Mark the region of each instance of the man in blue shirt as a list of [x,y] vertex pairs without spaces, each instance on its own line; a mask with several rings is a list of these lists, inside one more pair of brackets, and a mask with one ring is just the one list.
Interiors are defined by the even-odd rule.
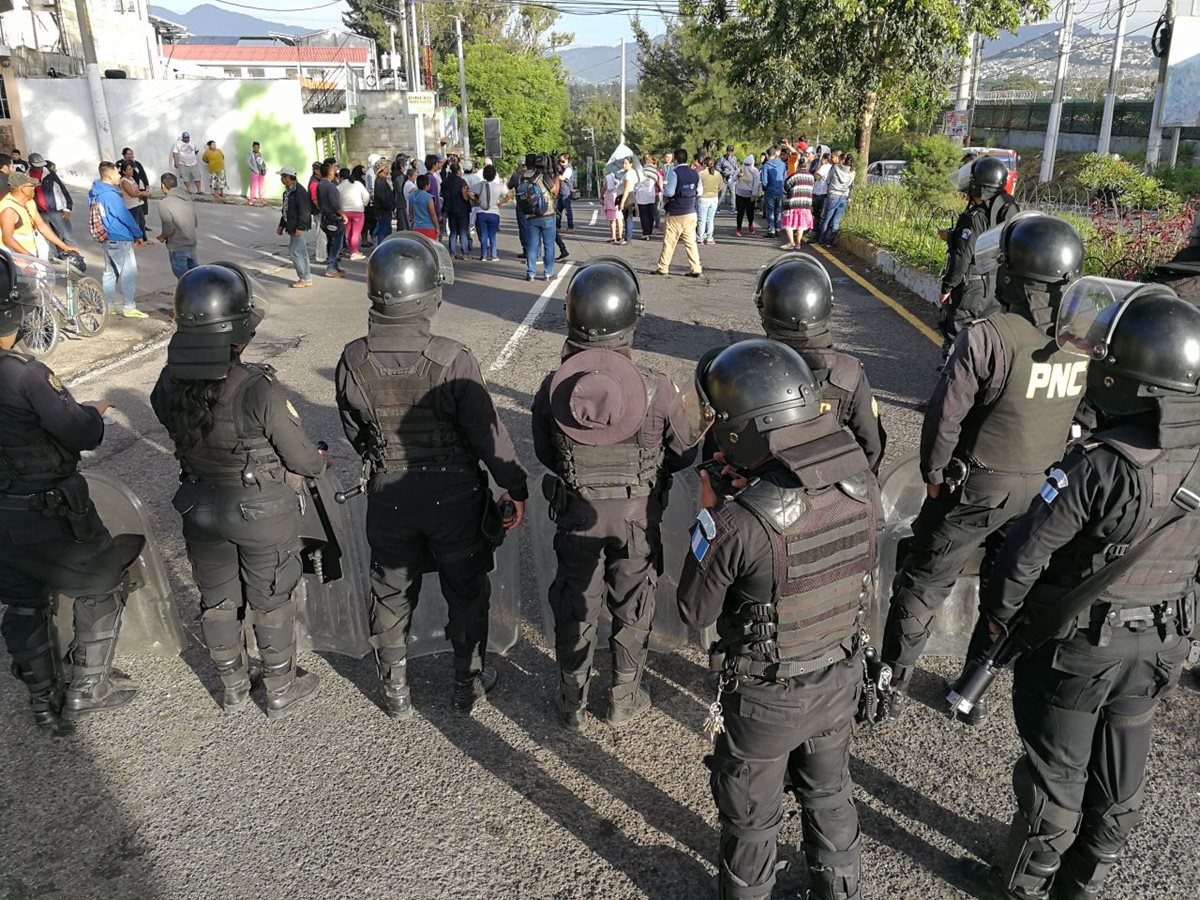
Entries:
[[763,165],[761,173],[761,182],[764,195],[764,211],[767,222],[767,238],[775,238],[780,227],[782,204],[787,173],[786,163],[778,157],[778,148],[773,147],[768,150],[768,159]]
[[119,280],[124,298],[123,316],[127,318],[147,318],[147,314],[137,309],[135,301],[137,274],[137,264],[134,248],[143,245],[142,231],[127,208],[118,185],[121,179],[116,164],[105,160],[98,167],[99,178],[95,180],[88,196],[89,206],[94,203],[99,206],[104,227],[108,234],[108,240],[104,243],[105,267],[102,282],[109,314],[116,315],[116,288]]
[[664,189],[666,220],[662,250],[657,265],[657,275],[669,275],[669,266],[678,241],[682,238],[689,263],[689,277],[699,278],[703,273],[696,238],[696,199],[699,193],[700,180],[698,172],[686,165],[688,158],[687,150],[677,149],[674,153],[674,164],[668,171],[666,185]]

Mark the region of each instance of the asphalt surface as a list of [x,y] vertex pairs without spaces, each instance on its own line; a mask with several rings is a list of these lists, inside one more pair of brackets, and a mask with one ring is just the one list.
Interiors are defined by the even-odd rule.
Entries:
[[[656,703],[652,712],[618,735],[596,720],[579,737],[560,730],[548,702],[556,677],[540,609],[549,573],[534,546],[550,536],[549,522],[527,521],[506,577],[520,585],[520,634],[514,647],[494,660],[502,678],[491,705],[465,720],[449,712],[450,660],[446,654],[418,658],[410,667],[417,716],[405,724],[388,720],[370,700],[375,675],[369,661],[304,653],[301,662],[323,678],[320,698],[270,726],[258,706],[224,716],[211,698],[217,682],[198,638],[196,595],[171,501],[177,477],[169,442],[148,408],[148,393],[166,357],[158,349],[73,386],[78,399],[106,396],[118,405],[103,448],[86,462],[126,481],[140,494],[156,529],[190,644],[182,658],[126,657],[119,664],[143,686],[136,703],[121,713],[83,724],[73,736],[48,741],[28,723],[23,688],[6,676],[0,684],[0,898],[462,898],[703,898],[715,895],[716,816],[703,767],[706,659],[696,645],[651,657],[646,683]],[[1003,843],[1013,805],[1009,772],[1018,752],[1004,675],[994,695],[997,712],[978,731],[953,726],[940,714],[941,677],[957,672],[957,660],[925,661],[903,726],[855,738],[852,760],[864,840],[864,896],[939,899],[977,896],[972,860],[984,860]],[[348,263],[349,277],[293,291],[283,241],[274,237],[275,211],[217,208],[207,215],[200,259],[231,258],[256,270],[272,296],[271,312],[246,358],[275,365],[313,437],[328,439],[344,481],[357,477],[357,462],[341,435],[333,400],[332,372],[342,346],[365,331],[364,264]],[[588,226],[593,209],[580,204],[569,263],[614,252],[641,270],[647,311],[637,333],[638,358],[686,383],[705,349],[760,333],[751,297],[757,270],[780,250],[762,237],[734,239],[729,216],[718,219],[718,244],[703,250],[704,278],[688,280],[681,248],[670,279],[651,275],[659,242],[609,247],[603,220]],[[534,390],[558,359],[564,333],[560,281],[536,318],[530,315],[547,283],[524,281],[510,220],[502,225],[502,263],[461,263],[434,328],[472,345],[524,459],[536,471],[526,413]],[[1163,703],[1157,722],[1143,823],[1110,883],[1112,898],[1174,898],[1200,895],[1196,863],[1197,743],[1200,697],[1178,690]],[[938,350],[925,336],[834,267],[839,347],[862,356],[888,426],[887,464],[915,450],[920,420],[915,408],[932,387]],[[802,896],[805,879],[796,818],[781,833],[781,858],[793,862],[775,897]],[[168,291],[169,280],[148,274],[148,291]],[[910,308],[928,322],[930,311],[914,301]],[[603,689],[593,691],[593,709],[600,713]]]

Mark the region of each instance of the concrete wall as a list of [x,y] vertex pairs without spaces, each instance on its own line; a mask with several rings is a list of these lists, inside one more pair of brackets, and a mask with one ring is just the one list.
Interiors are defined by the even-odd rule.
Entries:
[[[358,108],[363,117],[348,130],[347,159],[365,163],[369,155],[374,153],[390,159],[400,152],[412,157],[416,150],[416,117],[405,113],[404,93],[390,91],[359,91],[358,96]],[[437,147],[436,132],[430,140],[430,132],[427,126],[427,147]],[[428,125],[435,117],[425,117]]]
[[[312,128],[304,120],[298,81],[232,80],[181,81],[105,79],[103,85],[117,154],[126,146],[132,147],[155,187],[162,172],[170,170],[170,148],[186,129],[199,149],[211,138],[225,154],[229,194],[244,194],[248,179],[243,159],[253,141],[259,141],[269,172],[291,165],[305,180],[316,153]],[[74,183],[90,183],[96,176],[100,153],[86,81],[81,79],[16,79],[26,143],[20,147],[25,153],[36,151],[56,163],[61,176]],[[271,174],[266,181],[268,198],[280,196],[283,190],[277,177]]]
[[[980,142],[995,146],[1021,150],[1042,150],[1045,140],[1045,132],[1016,130],[996,131],[978,128],[973,134]],[[1087,134],[1061,133],[1059,139],[1059,150],[1063,152],[1096,152],[1098,135]],[[1113,136],[1111,140],[1111,151],[1119,154],[1146,153],[1147,137]],[[1185,141],[1180,142],[1178,165],[1200,164],[1200,141]],[[1164,159],[1169,152],[1170,136],[1169,130],[1164,136],[1163,153]]]

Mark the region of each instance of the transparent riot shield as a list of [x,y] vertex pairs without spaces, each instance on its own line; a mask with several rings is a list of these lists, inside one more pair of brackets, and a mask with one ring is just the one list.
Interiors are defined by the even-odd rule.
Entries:
[[[878,647],[882,640],[893,580],[912,535],[912,525],[926,497],[926,487],[920,474],[918,456],[914,454],[895,462],[881,479],[881,488],[884,524],[879,543],[879,579],[868,628],[873,643]],[[950,597],[933,619],[930,639],[924,651],[927,655],[965,657],[969,640],[978,615],[979,568],[983,555],[982,546],[958,578]]]
[[[494,570],[490,573],[491,589],[488,650],[493,653],[505,653],[517,643],[520,630],[520,555],[518,534],[510,534],[496,551]],[[451,646],[445,634],[448,617],[448,608],[437,572],[424,575],[418,606],[414,615],[409,637],[409,657],[413,658],[451,651]],[[361,621],[362,649],[350,654],[361,657],[371,650],[369,642],[370,603],[369,568],[370,549],[365,540],[367,497],[359,496],[339,505],[348,519],[356,539],[356,546],[361,546],[363,558],[359,570],[362,574],[363,617]],[[493,487],[493,495],[498,496],[500,492]]]
[[304,509],[300,536],[304,573],[295,595],[303,643],[319,652],[330,652],[360,658],[370,652],[370,593],[368,577],[369,555],[365,533],[365,499],[354,505],[336,502],[334,495],[342,489],[334,473],[328,470],[319,477],[305,480]]
[[[665,569],[659,579],[650,642],[651,651],[668,653],[686,644],[689,637],[688,629],[679,617],[676,599],[678,580],[689,545],[689,530],[694,520],[699,484],[694,472],[688,469],[674,476],[673,485],[661,527]],[[541,491],[541,482],[546,470],[540,468],[531,478],[531,496],[527,508],[526,523],[530,529],[544,633],[548,642],[553,646],[555,638],[554,618],[548,602],[548,592],[556,574],[557,564],[554,547],[555,523],[549,519],[548,504]],[[599,628],[598,649],[606,649],[611,626],[611,618],[605,609],[602,613]]]
[[[158,543],[142,502],[123,482],[107,474],[90,470],[83,473],[94,505],[100,518],[111,535],[141,535],[144,539],[141,551],[127,571],[125,581],[128,591],[116,653],[127,656],[152,655],[177,656],[184,650],[187,641],[158,547]],[[69,647],[73,632],[73,601],[60,594],[55,599],[54,619],[60,648]]]

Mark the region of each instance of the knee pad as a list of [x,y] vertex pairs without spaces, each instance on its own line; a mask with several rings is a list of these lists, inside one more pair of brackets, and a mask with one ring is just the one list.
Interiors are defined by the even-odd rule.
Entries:
[[1051,801],[1043,787],[1039,784],[1027,758],[1023,756],[1014,767],[1013,782],[1017,803],[1007,844],[998,865],[1008,890],[1021,890],[1033,894],[1044,891],[1059,868],[1062,856],[1074,842],[1081,817],[1079,812],[1059,806]]
[[861,837],[857,836],[847,850],[837,851],[805,844],[803,848],[809,868],[813,900],[856,900],[860,895],[861,865]]

